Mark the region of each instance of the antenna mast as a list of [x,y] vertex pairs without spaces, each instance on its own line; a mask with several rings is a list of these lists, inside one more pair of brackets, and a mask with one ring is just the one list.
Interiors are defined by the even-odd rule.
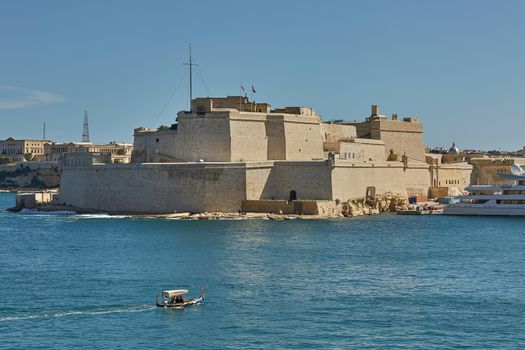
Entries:
[[189,45],[189,63],[185,63],[183,64],[189,66],[189,107],[190,113],[192,110],[192,71],[194,66],[198,66],[198,64],[196,64],[192,63],[191,42]]
[[89,142],[89,133],[88,118],[87,111],[86,109],[84,116],[83,132],[82,137],[82,141],[85,142]]

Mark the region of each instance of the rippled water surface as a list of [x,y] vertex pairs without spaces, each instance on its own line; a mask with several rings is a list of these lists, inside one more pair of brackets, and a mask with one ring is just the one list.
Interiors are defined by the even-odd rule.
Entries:
[[[105,348],[258,349],[262,348],[331,349],[367,348],[432,349],[456,348],[487,349],[517,349],[525,347],[525,218],[471,218],[436,216],[400,216],[390,215],[337,220],[249,221],[190,221],[31,214],[11,214],[1,211],[0,216],[0,348]],[[206,300],[204,304],[182,310],[167,310],[154,307],[156,293],[167,288],[188,288],[196,295],[201,282],[206,285]],[[15,195],[0,193],[0,208],[13,205]]]

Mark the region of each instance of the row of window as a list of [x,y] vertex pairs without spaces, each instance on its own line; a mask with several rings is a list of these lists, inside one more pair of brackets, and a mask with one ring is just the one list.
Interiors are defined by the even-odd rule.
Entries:
[[3,149],[0,153],[4,155],[13,155],[27,153],[38,154],[42,154],[45,152],[41,149],[29,149],[25,151],[24,153],[22,149]]
[[452,184],[460,184],[460,180],[446,180],[445,182],[447,185]]

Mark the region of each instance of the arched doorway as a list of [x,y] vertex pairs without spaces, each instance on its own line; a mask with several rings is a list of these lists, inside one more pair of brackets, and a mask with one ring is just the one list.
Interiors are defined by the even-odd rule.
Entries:
[[297,192],[295,190],[291,190],[293,191],[290,191],[289,197],[289,201],[292,201],[297,200]]

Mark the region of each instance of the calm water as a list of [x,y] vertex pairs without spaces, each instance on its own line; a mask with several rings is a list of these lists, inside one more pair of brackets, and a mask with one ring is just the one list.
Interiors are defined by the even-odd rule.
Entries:
[[[351,348],[416,349],[469,348],[476,349],[516,349],[525,347],[525,219],[394,216],[390,215],[340,220],[310,221],[189,221],[18,214],[1,212],[0,220],[0,348],[124,348],[238,349],[283,348],[310,349],[347,349]],[[164,310],[153,307],[156,292],[170,288],[188,288],[196,295],[201,282],[207,286],[206,304],[182,310]],[[14,195],[0,193],[0,208],[14,204]]]

